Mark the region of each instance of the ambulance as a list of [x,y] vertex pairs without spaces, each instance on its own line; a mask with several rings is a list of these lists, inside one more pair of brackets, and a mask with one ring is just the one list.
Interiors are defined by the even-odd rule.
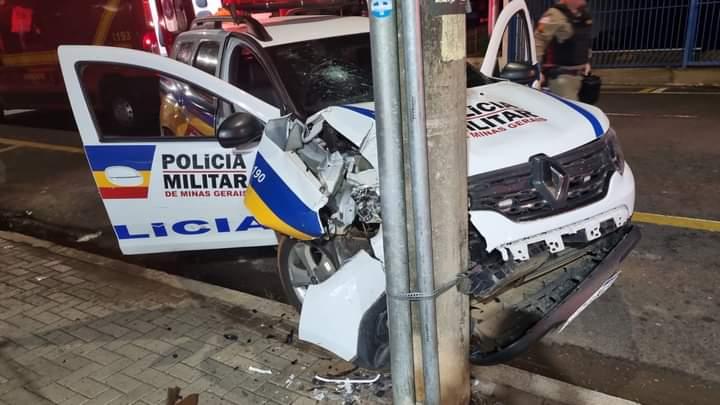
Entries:
[[[389,358],[385,284],[383,247],[376,131],[368,18],[318,15],[272,17],[261,23],[248,13],[234,13],[229,17],[202,17],[176,38],[170,58],[127,49],[92,46],[64,46],[59,49],[61,69],[92,173],[123,253],[134,254],[277,245],[277,268],[288,299],[300,312],[299,337],[366,368],[386,368]],[[472,362],[485,365],[507,361],[552,330],[562,330],[620,277],[620,264],[641,237],[631,222],[635,201],[635,178],[607,116],[595,106],[567,100],[537,89],[537,64],[528,9],[523,0],[514,0],[499,15],[482,66],[467,65],[467,109],[469,268],[459,270],[455,288],[471,297]],[[127,74],[153,74],[163,83],[153,99],[159,110],[154,124],[128,134],[101,120],[91,94],[104,69],[123,66]],[[272,7],[272,3],[244,1],[238,6],[253,12]],[[508,28],[515,27],[516,46],[504,45]]]
[[[0,0],[0,121],[7,109],[68,109],[68,102],[57,58],[57,46],[67,44],[105,45],[142,50],[166,56],[176,36],[187,29],[194,16],[192,0],[82,0],[62,1]],[[158,106],[146,106],[143,101],[146,96],[142,89],[152,87],[154,83],[141,76],[129,77],[120,74],[112,78],[109,74],[101,87],[93,90],[100,93],[99,97],[105,108],[119,125],[134,128],[150,114],[156,113]]]

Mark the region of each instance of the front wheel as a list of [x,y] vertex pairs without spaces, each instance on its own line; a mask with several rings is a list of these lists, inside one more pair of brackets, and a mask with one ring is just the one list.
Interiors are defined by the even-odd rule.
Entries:
[[286,295],[288,303],[293,305],[300,311],[309,285],[318,284],[330,278],[337,270],[338,264],[328,245],[324,245],[317,241],[302,241],[287,237],[281,237],[278,248],[278,270],[283,289]]

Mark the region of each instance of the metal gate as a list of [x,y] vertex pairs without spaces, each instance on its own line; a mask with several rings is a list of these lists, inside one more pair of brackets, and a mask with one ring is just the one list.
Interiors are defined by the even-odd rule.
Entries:
[[[588,2],[594,23],[593,38],[593,65],[597,67],[646,67],[655,66],[682,67],[702,65],[720,66],[720,0],[593,0]],[[528,0],[527,2],[534,22],[538,20],[545,10],[553,4],[554,0]]]

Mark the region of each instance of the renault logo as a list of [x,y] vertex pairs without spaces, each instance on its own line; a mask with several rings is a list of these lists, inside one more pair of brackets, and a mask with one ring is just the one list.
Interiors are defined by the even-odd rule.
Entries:
[[546,155],[542,154],[530,157],[530,162],[532,170],[531,175],[531,181],[532,185],[541,195],[548,202],[555,207],[564,205],[567,199],[569,183],[569,177],[563,167]]

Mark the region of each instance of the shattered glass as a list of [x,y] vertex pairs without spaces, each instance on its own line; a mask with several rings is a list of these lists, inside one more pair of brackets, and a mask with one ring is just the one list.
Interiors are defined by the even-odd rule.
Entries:
[[314,113],[324,108],[331,106],[373,101],[373,89],[369,34],[358,34],[347,36],[329,38],[290,44],[269,48],[268,50],[291,96],[298,107],[308,114]]

